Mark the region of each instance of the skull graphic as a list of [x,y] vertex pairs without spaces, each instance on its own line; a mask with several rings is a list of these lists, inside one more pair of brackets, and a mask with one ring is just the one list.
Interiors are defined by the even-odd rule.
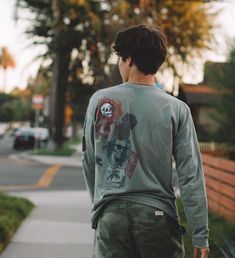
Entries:
[[102,114],[103,115],[108,118],[112,117],[113,107],[110,103],[104,103],[100,108],[100,110]]

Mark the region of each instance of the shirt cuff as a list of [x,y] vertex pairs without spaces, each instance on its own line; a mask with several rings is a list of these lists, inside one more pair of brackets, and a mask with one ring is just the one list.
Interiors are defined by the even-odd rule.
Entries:
[[193,246],[200,248],[204,248],[209,247],[209,243],[208,238],[193,238],[192,241]]

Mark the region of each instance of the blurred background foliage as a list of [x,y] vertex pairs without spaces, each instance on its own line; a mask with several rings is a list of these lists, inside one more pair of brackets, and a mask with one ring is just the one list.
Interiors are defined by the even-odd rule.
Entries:
[[[215,39],[212,32],[216,26],[215,19],[217,12],[213,9],[208,1],[176,1],[154,0],[135,0],[127,1],[123,0],[105,1],[90,0],[86,1],[80,0],[17,0],[16,11],[16,19],[26,19],[30,22],[26,32],[32,44],[45,46],[45,53],[39,57],[41,61],[41,67],[38,72],[37,78],[30,79],[27,90],[32,94],[39,93],[50,98],[50,115],[48,122],[53,142],[59,147],[63,144],[63,139],[66,116],[65,109],[68,105],[72,108],[73,114],[71,120],[72,124],[83,121],[87,104],[90,97],[97,89],[108,87],[121,82],[116,64],[117,60],[111,46],[118,31],[134,24],[145,23],[160,27],[167,35],[169,47],[169,53],[166,64],[162,67],[161,72],[168,69],[174,78],[181,79],[185,71],[182,67],[193,66],[193,59],[203,55],[203,51],[210,48]],[[21,10],[27,10],[29,15],[23,16]]]
[[235,43],[229,53],[228,57],[227,62],[222,65],[219,70],[217,68],[217,73],[213,73],[213,68],[210,72],[210,66],[208,69],[208,74],[212,73],[211,74],[212,81],[208,82],[211,86],[215,88],[217,93],[212,100],[211,104],[216,111],[214,117],[219,123],[221,125],[215,136],[216,141],[220,142],[224,142],[235,145],[235,132],[234,128],[235,122],[235,79],[234,75],[235,67]]

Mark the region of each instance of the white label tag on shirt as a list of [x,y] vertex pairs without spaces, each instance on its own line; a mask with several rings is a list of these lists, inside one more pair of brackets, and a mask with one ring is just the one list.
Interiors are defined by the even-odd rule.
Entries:
[[163,216],[164,214],[164,212],[162,211],[155,211],[155,215],[158,216]]

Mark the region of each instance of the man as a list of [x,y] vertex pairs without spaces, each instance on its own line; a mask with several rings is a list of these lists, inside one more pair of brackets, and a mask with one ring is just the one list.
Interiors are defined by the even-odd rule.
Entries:
[[167,54],[166,40],[164,35],[157,29],[144,25],[138,25],[126,29],[118,33],[113,47],[119,57],[119,68],[123,83],[119,85],[97,91],[91,98],[88,106],[84,125],[83,146],[83,164],[85,179],[92,199],[92,226],[96,229],[93,258],[179,258],[184,257],[181,226],[179,225],[174,192],[172,184],[172,156],[174,156],[179,180],[179,186],[188,222],[192,230],[192,240],[194,248],[194,258],[207,258],[209,253],[208,242],[208,223],[207,204],[201,159],[196,135],[190,111],[186,104],[164,92],[155,85],[155,74],[165,59]]

